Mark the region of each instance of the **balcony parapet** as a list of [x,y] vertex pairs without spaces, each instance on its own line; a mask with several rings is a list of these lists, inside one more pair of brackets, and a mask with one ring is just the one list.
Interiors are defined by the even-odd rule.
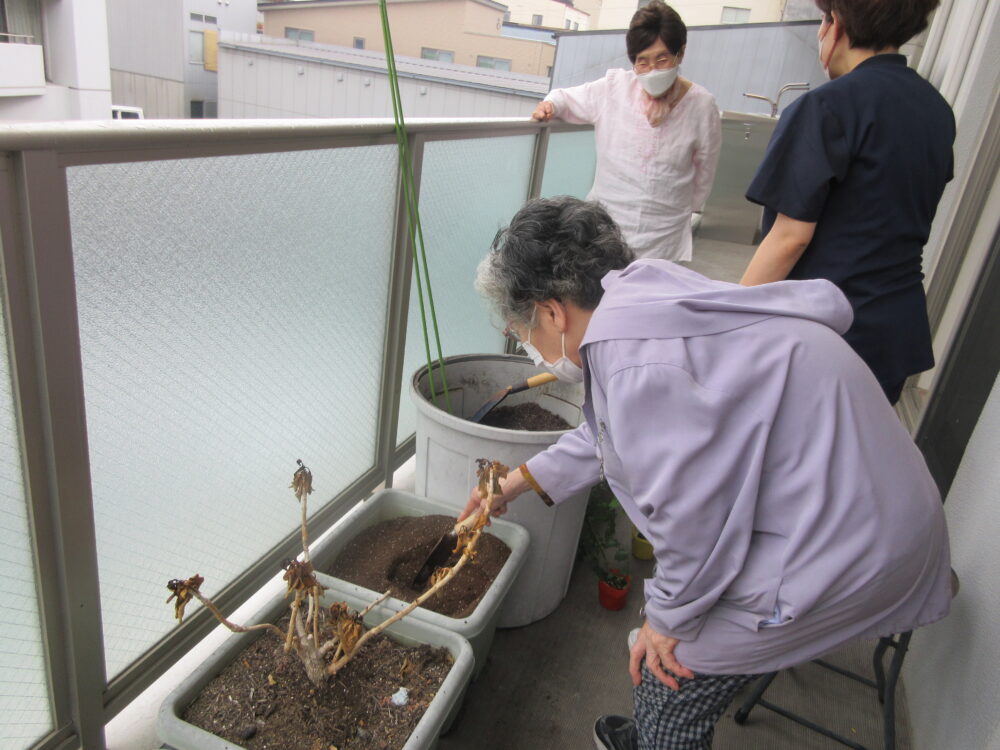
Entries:
[[44,95],[46,86],[44,70],[43,49],[40,45],[33,44],[33,37],[24,35],[2,34],[0,36],[5,43],[0,43],[0,97],[33,96]]

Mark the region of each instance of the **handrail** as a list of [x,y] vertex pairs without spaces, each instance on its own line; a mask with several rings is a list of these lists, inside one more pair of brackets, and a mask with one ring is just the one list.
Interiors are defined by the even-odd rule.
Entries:
[[[0,151],[45,150],[87,152],[196,145],[201,148],[267,141],[292,143],[304,139],[380,136],[394,136],[394,124],[390,118],[373,119],[277,119],[190,120],[74,121],[0,125]],[[415,118],[408,121],[408,129],[412,135],[445,136],[461,133],[470,136],[494,134],[499,128],[509,134],[534,133],[545,127],[551,132],[584,130],[590,127],[556,122],[542,123],[526,118]]]
[[[5,33],[0,33],[0,37],[2,37],[13,43],[34,44],[34,36],[25,34]],[[17,42],[16,39],[28,40],[24,42]]]

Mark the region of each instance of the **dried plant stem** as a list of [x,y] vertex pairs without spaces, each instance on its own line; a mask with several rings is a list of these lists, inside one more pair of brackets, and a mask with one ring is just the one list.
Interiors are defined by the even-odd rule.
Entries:
[[300,502],[301,514],[301,520],[300,524],[301,532],[303,554],[303,561],[310,562],[307,523],[307,494],[303,491],[296,493]]
[[284,645],[284,651],[288,652],[292,647],[295,635],[295,631],[298,620],[298,616],[301,603],[301,596],[299,592],[296,592],[295,598],[291,606],[291,617]]
[[221,612],[211,600],[204,596],[198,590],[190,589],[190,593],[194,596],[208,609],[209,609],[219,622],[233,632],[239,633],[265,629],[272,630],[277,634],[279,638],[285,636],[280,628],[270,623],[264,623],[251,626],[242,626],[232,622],[223,616]]
[[368,614],[375,607],[386,599],[391,595],[391,590],[388,590],[377,599],[368,605],[364,610],[359,613],[360,617],[362,618]]
[[[346,665],[366,642],[409,614],[437,592],[441,588],[445,585],[462,569],[469,558],[468,554],[464,554],[457,564],[451,568],[448,574],[405,608],[376,626],[364,633],[355,645],[351,652],[332,662],[326,669],[329,674],[335,674]],[[468,547],[472,547],[472,541]]]

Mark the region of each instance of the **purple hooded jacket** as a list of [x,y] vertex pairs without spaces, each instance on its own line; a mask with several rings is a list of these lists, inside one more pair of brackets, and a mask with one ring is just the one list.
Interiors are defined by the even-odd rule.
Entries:
[[856,639],[894,634],[936,621],[948,613],[951,599],[949,545],[939,494],[922,458],[867,366],[840,337],[852,321],[851,307],[837,287],[825,280],[777,282],[752,288],[714,281],[664,260],[640,260],[603,278],[605,295],[592,316],[581,346],[586,378],[585,422],[526,463],[532,477],[556,503],[597,482],[603,472],[629,518],[652,544],[658,568],[645,583],[646,617],[655,631],[681,639],[675,653],[680,663],[698,673],[742,674],[772,671],[814,658]]

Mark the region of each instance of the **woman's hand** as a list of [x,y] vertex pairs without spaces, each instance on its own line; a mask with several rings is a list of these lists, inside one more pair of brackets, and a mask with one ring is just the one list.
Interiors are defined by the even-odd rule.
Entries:
[[630,652],[630,660],[629,669],[634,686],[641,684],[641,665],[643,658],[654,676],[671,689],[679,690],[679,685],[676,679],[664,670],[668,670],[675,676],[691,679],[695,676],[693,672],[679,663],[674,656],[674,650],[679,641],[678,639],[662,635],[654,630],[646,621],[640,630],[636,642]]
[[[500,516],[506,513],[508,504],[518,496],[530,488],[519,469],[509,473],[507,477],[501,480],[501,486],[502,494],[494,495],[491,512],[491,516]],[[487,499],[481,499],[477,487],[473,487],[466,506],[458,518],[459,522],[471,515],[477,508],[482,507],[485,512],[488,501]]]
[[552,119],[555,114],[554,105],[549,101],[541,101],[536,107],[532,114],[532,118],[537,121],[546,122]]

